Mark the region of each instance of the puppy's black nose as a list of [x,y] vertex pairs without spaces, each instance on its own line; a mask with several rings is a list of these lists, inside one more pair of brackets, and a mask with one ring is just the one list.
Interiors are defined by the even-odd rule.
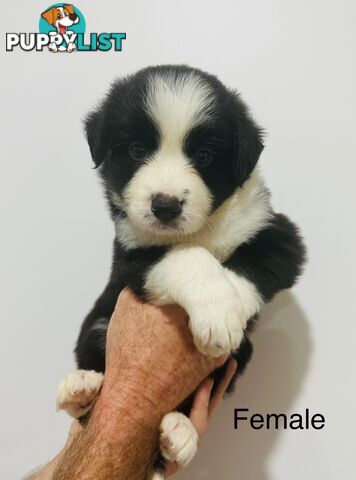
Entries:
[[151,209],[155,216],[157,218],[163,222],[166,222],[173,219],[178,217],[181,213],[182,209],[182,204],[176,196],[170,196],[159,193],[152,198]]
[[69,14],[69,16],[70,20],[75,21],[77,19],[77,15],[75,14]]

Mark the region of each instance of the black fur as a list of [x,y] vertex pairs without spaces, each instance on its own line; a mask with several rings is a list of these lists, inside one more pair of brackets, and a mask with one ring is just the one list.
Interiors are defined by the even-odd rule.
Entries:
[[[178,76],[193,71],[198,73],[210,86],[216,99],[214,119],[207,124],[194,127],[184,142],[184,152],[213,194],[212,209],[216,209],[240,186],[244,184],[254,169],[263,148],[261,131],[250,117],[246,107],[238,95],[227,89],[214,76],[183,66],[163,66],[148,68],[126,78],[115,82],[107,96],[98,109],[89,115],[86,121],[86,134],[95,166],[100,168],[100,174],[104,180],[112,218],[116,220],[126,216],[125,211],[114,205],[108,193],[110,189],[119,195],[141,165],[129,159],[129,144],[138,140],[143,143],[149,153],[154,152],[160,141],[158,130],[146,112],[143,103],[147,90],[147,78],[150,73],[173,74]],[[223,265],[251,281],[265,301],[269,301],[278,291],[292,286],[301,272],[305,254],[303,243],[295,225],[283,214],[272,214],[270,223],[245,244],[239,245]],[[105,349],[106,329],[119,293],[124,287],[129,286],[140,296],[146,296],[143,286],[146,274],[168,251],[169,247],[156,246],[128,250],[115,239],[111,276],[108,284],[82,325],[75,352],[79,368],[105,372]],[[232,391],[236,377],[243,372],[252,354],[252,344],[248,336],[255,319],[251,319],[246,330],[245,338],[238,350],[232,353],[238,363],[238,372],[228,388]],[[195,154],[201,145],[212,148],[219,161],[205,168],[195,161]],[[224,375],[226,365],[212,374],[217,381]],[[188,414],[192,399],[188,399],[180,408]],[[93,329],[99,320],[103,328]]]

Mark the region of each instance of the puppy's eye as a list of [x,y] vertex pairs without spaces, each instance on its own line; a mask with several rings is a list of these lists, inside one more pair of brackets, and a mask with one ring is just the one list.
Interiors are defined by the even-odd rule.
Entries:
[[57,15],[58,20],[59,19],[61,18],[61,14],[59,12]]
[[203,148],[199,150],[198,151],[195,156],[195,159],[200,166],[206,166],[210,164],[213,160],[215,155],[211,150],[204,148]]
[[140,160],[147,156],[147,150],[143,144],[141,143],[132,143],[129,147],[129,153],[132,159],[135,160]]

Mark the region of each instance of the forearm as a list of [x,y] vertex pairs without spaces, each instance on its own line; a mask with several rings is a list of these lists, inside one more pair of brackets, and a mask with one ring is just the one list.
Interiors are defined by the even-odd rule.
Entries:
[[[121,426],[117,430],[115,439],[105,436],[105,430],[100,430],[91,422],[81,431],[68,449],[59,463],[51,480],[70,480],[74,479],[81,480],[113,480],[117,479],[128,480],[145,480],[152,463],[157,440],[158,427],[154,430],[147,430],[125,419],[125,415],[118,415],[117,420]],[[110,423],[107,428],[111,428]]]
[[[161,418],[141,392],[133,391],[125,385],[117,384],[114,393],[112,387],[104,386],[88,422],[77,434],[62,456],[51,480],[86,480],[145,479],[152,463],[157,447],[159,422]],[[120,400],[118,396],[115,392],[120,392]]]
[[42,478],[54,480],[137,480],[145,480],[158,448],[158,436],[160,423],[163,416],[171,411],[196,389],[199,384],[210,372],[223,364],[226,358],[215,359],[201,355],[196,349],[188,330],[186,314],[180,308],[172,305],[160,308],[144,303],[127,290],[121,294],[110,323],[107,338],[106,375],[101,391],[87,423],[73,438],[59,457],[54,475]]

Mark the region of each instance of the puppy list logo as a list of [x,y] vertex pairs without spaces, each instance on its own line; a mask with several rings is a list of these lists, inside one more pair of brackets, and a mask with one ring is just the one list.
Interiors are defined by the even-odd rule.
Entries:
[[19,48],[24,51],[42,51],[47,48],[52,52],[66,52],[70,53],[74,51],[100,51],[105,52],[113,49],[116,51],[122,51],[122,41],[126,39],[126,33],[91,33],[85,36],[86,24],[83,14],[78,8],[71,4],[57,3],[49,7],[41,13],[39,24],[39,33],[6,33],[6,51],[13,51],[15,47]]

